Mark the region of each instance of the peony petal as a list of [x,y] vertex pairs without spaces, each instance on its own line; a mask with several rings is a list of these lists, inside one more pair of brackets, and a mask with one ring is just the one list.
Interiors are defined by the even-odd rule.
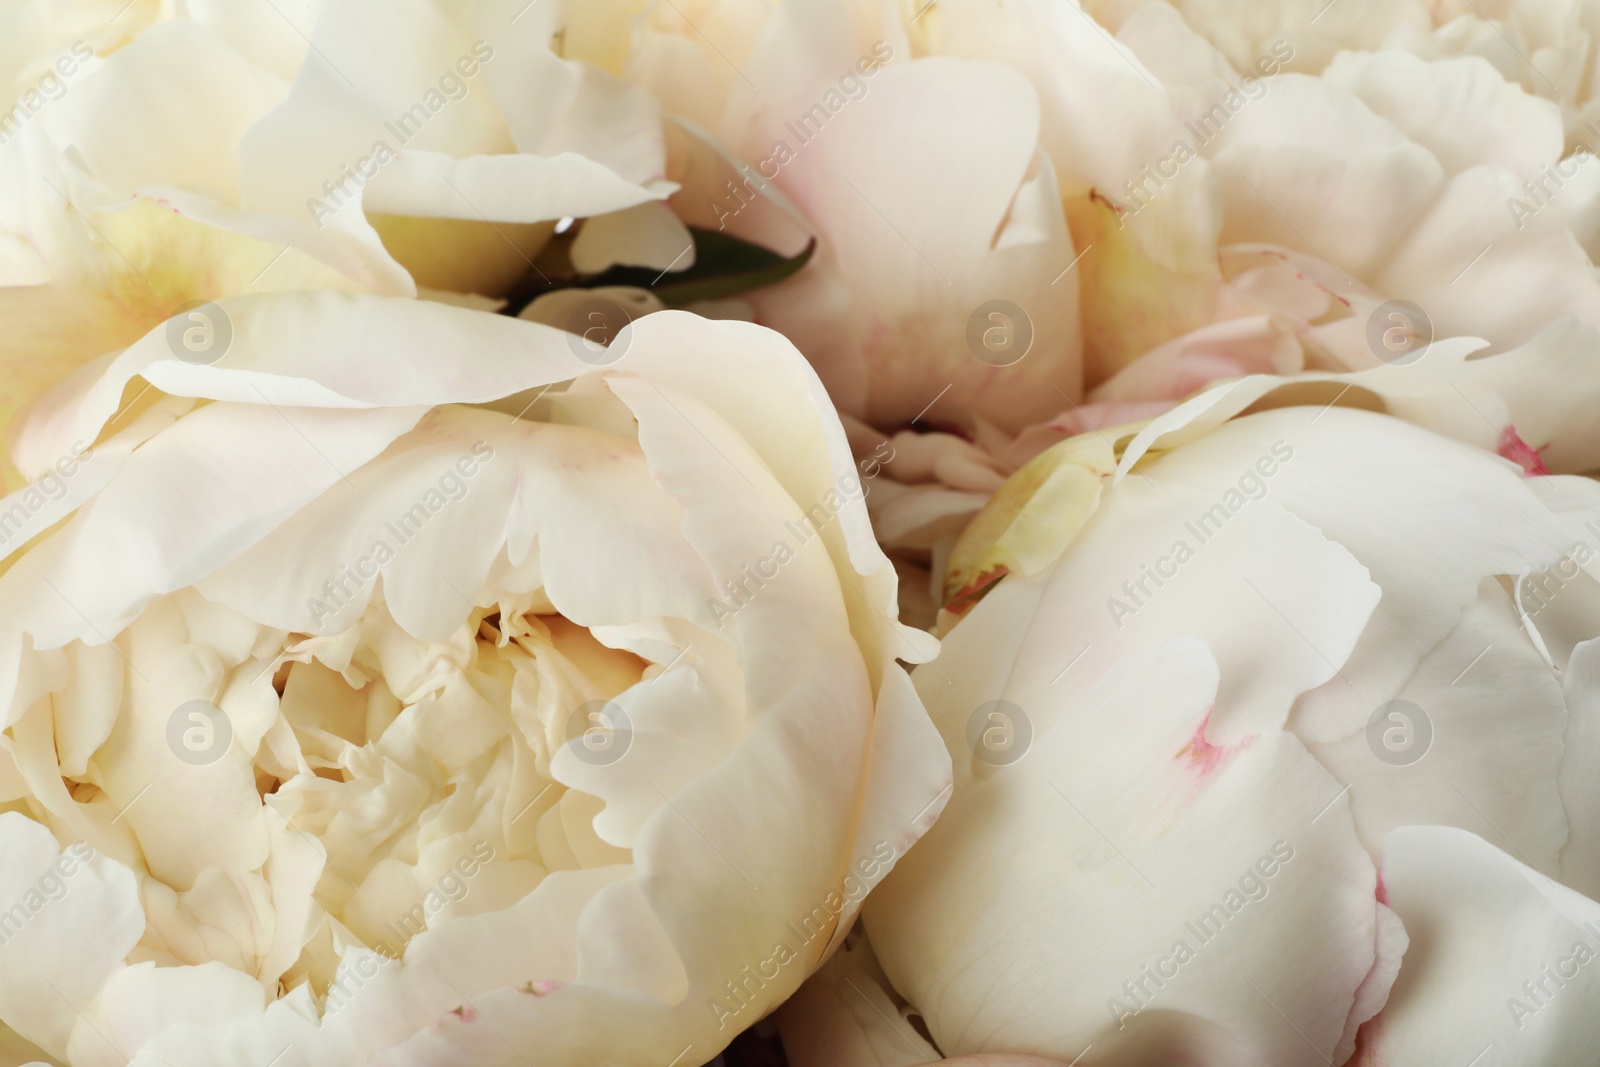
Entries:
[[[594,367],[577,358],[565,335],[547,327],[437,303],[320,293],[239,297],[218,303],[231,325],[232,343],[212,365],[175,359],[162,327],[152,331],[103,367],[77,376],[40,402],[16,442],[18,464],[36,472],[68,452],[74,440],[92,440],[119,406],[125,386],[138,374],[169,395],[309,407],[382,407],[486,402],[581,375]],[[472,360],[445,360],[439,353],[473,350]]]
[[1592,766],[1592,757],[1574,752],[1562,759],[1569,715],[1560,682],[1524,632],[1505,592],[1494,579],[1485,579],[1459,625],[1435,648],[1426,653],[1394,698],[1421,710],[1422,723],[1409,708],[1382,720],[1383,729],[1413,730],[1386,750],[1381,739],[1375,749],[1369,724],[1339,740],[1307,744],[1314,756],[1349,790],[1351,810],[1363,843],[1376,856],[1390,831],[1404,824],[1454,825],[1495,839],[1549,876],[1561,874],[1557,858],[1568,835],[1562,797],[1557,791],[1558,768]]
[[[216,404],[185,417],[130,456],[114,480],[83,508],[60,534],[9,570],[0,582],[12,591],[11,626],[26,628],[40,647],[56,647],[75,639],[117,633],[156,594],[175,591],[224,564],[411,428],[423,412],[415,407],[369,412]],[[46,566],[58,558],[58,571]]]
[[685,226],[666,205],[658,201],[648,201],[634,207],[587,220],[572,245],[571,256],[574,267],[582,273],[600,273],[614,265],[642,266],[663,271],[690,269],[695,261],[693,238]]
[[1394,830],[1385,843],[1383,874],[1388,900],[1410,932],[1411,944],[1384,1012],[1368,1026],[1356,1064],[1363,1067],[1431,1059],[1466,1062],[1476,1055],[1484,1065],[1581,1062],[1600,1041],[1600,1020],[1590,1008],[1600,993],[1600,971],[1586,964],[1595,959],[1600,938],[1600,904],[1551,882],[1467,831],[1447,827],[1415,826]]
[[1526,193],[1519,178],[1499,167],[1476,166],[1452,176],[1385,265],[1371,277],[1377,289],[1401,295],[1424,308],[1439,336],[1479,336],[1491,339],[1497,350],[1530,341],[1559,316],[1572,315],[1587,324],[1600,325],[1600,280],[1594,276],[1588,256],[1555,212],[1522,217],[1507,208]]
[[1322,80],[1352,94],[1418,144],[1432,152],[1450,175],[1481,163],[1507,167],[1523,179],[1534,178],[1540,169],[1563,155],[1563,133],[1560,109],[1503,78],[1489,63],[1475,56],[1429,62],[1405,52],[1393,50],[1371,53],[1342,53],[1323,73]]
[[1600,751],[1600,638],[1585,641],[1576,648],[1567,666],[1564,685],[1568,713],[1564,754],[1559,771],[1558,783],[1563,807],[1567,814],[1568,835],[1560,854],[1559,880],[1590,897],[1600,894],[1600,803],[1596,803],[1600,787],[1600,776],[1594,772],[1594,755]]
[[[1348,736],[1365,725],[1370,715],[1398,692],[1424,655],[1454,629],[1485,577],[1553,564],[1570,545],[1547,510],[1503,460],[1394,419],[1344,408],[1293,407],[1237,419],[1150,465],[1151,475],[1220,494],[1250,489],[1247,480],[1265,485],[1267,498],[1316,528],[1362,563],[1383,594],[1347,662],[1338,646],[1326,647],[1308,630],[1305,637],[1332,663],[1342,665],[1339,675],[1301,699],[1296,709],[1296,729],[1307,739],[1324,740]],[[1292,453],[1268,478],[1249,476],[1250,457],[1266,454],[1268,442],[1282,440]],[[1305,630],[1299,617],[1286,610],[1290,624]],[[1215,459],[1226,448],[1232,462]]]
[[208,594],[271,626],[309,633],[336,633],[358,620],[382,574],[385,601],[399,623],[416,636],[441,641],[453,633],[481,597],[492,565],[503,551],[521,559],[537,541],[547,593],[566,616],[583,625],[622,623],[649,615],[701,615],[712,589],[702,563],[674,532],[682,513],[652,485],[638,446],[583,428],[519,421],[490,411],[436,411],[375,461],[355,471],[202,584]]
[[[1284,711],[1298,696],[1335,678],[1380,598],[1359,558],[1287,509],[1281,483],[1306,476],[1307,432],[1308,413],[1297,421],[1241,420],[1231,441],[1213,436],[1175,453],[1103,496],[1100,508],[1058,564],[1037,578],[1040,618],[1072,620],[1070,644],[1064,645],[1055,626],[1042,625],[1008,646],[1003,632],[995,638],[1013,665],[1004,696],[1023,704],[1042,692],[1054,699],[1081,695],[1127,654],[1189,634],[1202,634],[1225,666],[1218,709],[1206,736],[1220,744],[1284,724]],[[1028,595],[1007,581],[956,627],[988,628],[1018,609]],[[1272,486],[1254,502],[1245,496],[1240,481]],[[1255,465],[1275,471],[1269,484]],[[966,670],[958,660],[947,670]]]
[[6,901],[6,939],[0,950],[0,1022],[54,1055],[64,1059],[68,1039],[102,987],[140,937],[145,924],[133,873],[79,843],[62,850],[46,828],[15,812],[0,813],[0,843],[7,862],[0,871],[0,900]]
[[934,1062],[939,1053],[901,1016],[901,1010],[888,993],[888,983],[864,936],[839,951],[779,1010],[778,1021],[786,1058],[791,1067],[905,1067]]
[[[1074,257],[1050,161],[1037,152],[1038,102],[1025,79],[996,65],[936,58],[876,70],[869,93],[828,119],[825,136],[772,119],[755,139],[766,153],[774,137],[790,148],[776,184],[816,226],[823,252],[800,277],[750,296],[759,321],[783,331],[813,360],[845,409],[884,426],[909,421],[930,404],[943,384],[952,383],[950,401],[1011,427],[1054,413],[1060,400],[1048,382],[1073,395],[1078,387],[1075,291],[1051,286]],[[847,344],[839,349],[826,342],[831,330],[817,319],[807,290],[835,272],[844,279],[869,277],[875,283],[867,293],[843,292]],[[1021,346],[1025,329],[1030,347],[980,360],[967,338],[975,314],[981,327],[1012,331],[993,343]],[[906,119],[932,107],[947,117],[937,132]],[[1022,310],[1025,320],[1003,307],[1001,321],[984,318],[984,306],[1001,299]],[[929,350],[946,353],[933,373],[925,360]],[[921,180],[928,172],[946,175],[935,187]],[[868,380],[855,383],[864,361]],[[929,377],[944,379],[930,390]]]
[[1274,77],[1270,91],[1245,107],[1206,144],[1206,151],[1221,179],[1225,203],[1222,243],[1266,242],[1315,254],[1342,270],[1365,276],[1376,268],[1418,215],[1434,200],[1444,176],[1439,162],[1425,149],[1408,141],[1390,122],[1373,114],[1360,100],[1323,81],[1294,73]]
[[[130,191],[159,184],[186,187],[232,206],[239,206],[238,160],[234,152],[217,150],[236,145],[246,129],[280,102],[286,86],[258,70],[197,22],[177,20],[154,25],[114,56],[49,113],[49,122],[69,141],[86,171],[113,188]],[[181,114],[183,122],[163,122]]]
[[[1186,639],[1129,657],[1081,699],[1038,698],[1032,748],[1007,766],[978,766],[960,781],[944,817],[867,903],[867,925],[887,974],[921,1012],[941,1049],[959,1054],[996,1046],[1068,1061],[1130,1025],[1139,1031],[1171,1012],[1219,1027],[1263,1063],[1326,1064],[1344,1032],[1357,989],[1375,962],[1375,873],[1338,802],[1338,789],[1289,735],[1274,731],[1225,750],[1195,747],[1216,692],[1217,664],[1199,641]],[[964,751],[971,706],[947,700],[937,676],[919,670],[919,687],[953,750]],[[1293,940],[1322,961],[1312,970],[1277,950]],[[970,619],[948,638],[953,650],[962,647]],[[1002,926],[969,921],[975,913],[1004,917]]]

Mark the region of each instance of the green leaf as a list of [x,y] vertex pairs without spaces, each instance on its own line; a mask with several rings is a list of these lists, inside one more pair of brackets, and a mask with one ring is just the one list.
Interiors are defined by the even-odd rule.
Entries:
[[695,250],[694,265],[685,270],[671,273],[651,268],[617,266],[593,275],[560,274],[558,263],[566,260],[564,246],[539,259],[546,265],[541,272],[532,272],[509,298],[505,313],[515,315],[538,297],[560,289],[629,286],[650,290],[669,307],[681,307],[697,301],[727,298],[778,283],[800,271],[810,260],[817,244],[814,237],[799,254],[787,258],[761,246],[734,237],[720,231],[690,228]]

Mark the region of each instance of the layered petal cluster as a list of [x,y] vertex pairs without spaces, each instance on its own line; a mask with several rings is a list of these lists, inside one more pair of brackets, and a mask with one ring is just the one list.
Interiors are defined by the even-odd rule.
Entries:
[[[788,342],[761,327],[664,312],[634,324],[600,355],[549,327],[428,302],[310,292],[224,300],[237,333],[228,355],[208,366],[173,358],[159,329],[54,397],[24,425],[21,454],[52,456],[76,439],[90,442],[62,496],[9,543],[0,592],[0,1033],[22,1060],[98,1065],[471,1064],[703,1063],[795,989],[847,932],[862,899],[931,823],[949,789],[949,759],[897,660],[926,660],[936,642],[895,622],[895,575],[871,538],[858,471],[818,379]],[[137,385],[162,397],[131,428],[106,429],[107,420]],[[25,491],[0,502],[0,515],[28,506]]]
[[626,237],[600,242],[600,228],[579,248],[589,259],[682,268],[694,261],[687,232],[659,202],[669,191],[659,109],[650,95],[558,53],[564,6],[505,2],[379,4],[355,1],[192,3],[161,13],[141,1],[130,4],[11,5],[0,37],[0,102],[17,97],[0,119],[0,319],[7,341],[0,433],[18,408],[78,367],[127,346],[158,324],[177,316],[173,353],[202,363],[226,346],[185,331],[226,331],[227,324],[204,304],[234,295],[306,289],[438,297],[489,305],[526,273],[562,218],[626,214]]
[[[1257,372],[1360,369],[1403,358],[1433,339],[1475,335],[1501,351],[1526,342],[1562,316],[1600,326],[1600,287],[1591,265],[1600,223],[1600,167],[1553,95],[1471,48],[1445,48],[1451,5],[1340,3],[1318,11],[1296,4],[914,2],[757,3],[752,0],[705,0],[687,5],[604,4],[583,36],[591,60],[652,91],[675,126],[668,173],[683,186],[668,202],[691,225],[718,228],[793,252],[815,237],[818,253],[796,277],[745,299],[748,316],[786,332],[815,364],[843,410],[891,433],[914,419],[973,432],[973,420],[1012,432],[1055,415],[1078,419],[1082,396],[1104,405],[1167,405],[1216,380]],[[1511,4],[1541,34],[1562,22],[1542,4]],[[1566,38],[1586,43],[1585,16],[1568,13]]]
[[1484,413],[1512,409],[1550,433],[1573,468],[1593,467],[1592,426],[1583,415],[1487,384],[1516,363],[1553,365],[1555,352],[1468,360],[1445,344],[1421,363],[1315,383],[1253,378],[1205,392],[1137,431],[1056,445],[1004,486],[968,530],[993,546],[953,557],[977,566],[947,584],[981,600],[952,605],[942,656],[913,676],[953,755],[956,785],[942,820],[869,901],[866,924],[885,975],[945,1054],[1024,1053],[1102,1064],[1142,1063],[1154,1047],[1212,1065],[1430,1062],[1441,1045],[1493,1064],[1575,1062],[1592,1048],[1592,975],[1582,967],[1600,943],[1597,866],[1592,657],[1600,642],[1600,491],[1592,479],[1546,472],[1529,450],[1494,454],[1508,427]]
[[689,224],[722,230],[791,252],[815,238],[817,254],[795,278],[745,297],[750,316],[783,332],[813,361],[842,411],[882,426],[904,425],[940,404],[936,415],[970,412],[1012,428],[1047,417],[1081,392],[1078,287],[1065,273],[1077,254],[1062,202],[1060,164],[1047,150],[1050,118],[1026,72],[980,57],[927,51],[891,7],[843,2],[769,5],[738,0],[652,6],[611,48],[618,74],[650,89],[684,134],[668,173],[683,186],[669,202]]
[[[1133,395],[1189,371],[1188,389],[1218,355],[1218,319],[1249,331],[1258,350],[1278,349],[1279,365],[1358,368],[1402,359],[1435,338],[1476,335],[1501,350],[1527,341],[1561,315],[1600,324],[1600,293],[1593,275],[1594,221],[1600,177],[1592,145],[1568,144],[1561,108],[1477,55],[1415,54],[1394,46],[1430,28],[1420,4],[1355,4],[1316,13],[1294,5],[1153,4],[1102,11],[1118,45],[1159,83],[1179,122],[1178,136],[1102,192],[1134,231],[1142,215],[1197,181],[1208,187],[1214,227],[1205,315],[1146,349],[1123,347],[1106,369],[1145,357],[1103,388],[1104,397]],[[1145,230],[1140,241],[1147,253],[1164,239]]]
[[[1291,41],[1297,53],[1291,69],[1307,73],[1319,73],[1342,52],[1407,51],[1428,59],[1476,56],[1494,67],[1505,79],[1560,106],[1568,136],[1594,148],[1592,121],[1600,115],[1593,64],[1600,32],[1600,9],[1590,0],[1508,0],[1492,3],[1464,0],[1361,2],[1321,8],[1276,0],[1249,4],[1238,0],[1173,0],[1172,6],[1234,64],[1241,67],[1275,38]],[[1097,17],[1112,26],[1149,0],[1113,0],[1088,4]]]

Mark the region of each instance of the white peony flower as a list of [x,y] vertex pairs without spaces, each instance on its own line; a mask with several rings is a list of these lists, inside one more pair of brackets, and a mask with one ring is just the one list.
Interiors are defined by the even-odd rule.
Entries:
[[[1430,1062],[1437,1047],[1498,1064],[1576,1062],[1593,1047],[1594,981],[1573,959],[1600,944],[1583,926],[1600,914],[1600,829],[1592,792],[1600,761],[1592,730],[1592,661],[1600,644],[1600,490],[1590,478],[1550,474],[1516,431],[1534,425],[1557,469],[1593,469],[1600,457],[1585,406],[1526,386],[1554,374],[1581,396],[1594,388],[1592,330],[1563,347],[1555,333],[1530,350],[1465,361],[1473,345],[1440,343],[1414,364],[1320,381],[1253,378],[1205,392],[1137,431],[1070,439],[1023,468],[974,521],[952,558],[948,588],[968,599],[936,665],[913,676],[954,757],[956,788],[940,822],[867,903],[867,927],[885,974],[946,1055],[1015,1051],[1098,1064],[1142,1063],[1150,1041],[1216,1065]],[[1556,995],[1541,965],[1580,987]]]
[[[285,1064],[702,1063],[792,992],[842,938],[863,898],[931,822],[948,792],[949,761],[896,659],[926,660],[935,642],[895,622],[895,576],[872,540],[846,439],[813,372],[777,334],[668,312],[641,319],[603,349],[540,325],[424,302],[318,293],[224,300],[235,333],[230,351],[209,366],[174,359],[160,330],[52,396],[23,427],[21,457],[60,455],[81,439],[94,447],[38,519],[49,531],[10,538],[0,600],[0,1033],[72,1066]],[[126,430],[103,430],[137,377],[163,399]],[[29,501],[41,482],[0,502],[0,524]]]
[[688,234],[659,200],[669,192],[659,108],[647,94],[557,51],[565,6],[552,0],[532,5],[491,0],[441,5],[425,0],[399,8],[353,1],[189,3],[159,21],[142,1],[131,4],[15,5],[0,35],[0,101],[13,80],[19,102],[0,116],[0,314],[7,340],[0,434],[18,408],[81,365],[125,347],[173,315],[225,329],[211,302],[234,295],[308,289],[417,295],[490,306],[524,275],[563,218],[597,216],[572,253],[596,270],[616,260],[680,271],[694,262]]

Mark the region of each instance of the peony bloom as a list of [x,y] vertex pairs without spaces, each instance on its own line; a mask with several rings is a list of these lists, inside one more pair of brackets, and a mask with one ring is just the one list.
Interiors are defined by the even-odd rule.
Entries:
[[[37,471],[77,440],[93,444],[60,494],[8,541],[0,607],[0,1047],[78,1067],[154,1062],[191,1067],[389,1064],[701,1064],[797,988],[848,930],[862,899],[930,824],[948,790],[949,760],[897,660],[926,660],[935,642],[895,622],[895,575],[872,540],[846,438],[815,376],[789,344],[767,330],[668,312],[640,320],[603,349],[544,326],[426,302],[321,293],[225,300],[236,333],[228,354],[209,366],[174,359],[160,330],[51,397],[22,428],[19,461]],[[136,378],[162,398],[130,427],[104,429]],[[27,510],[42,481],[0,502],[0,517]]]
[[[1257,331],[1287,330],[1310,368],[1366,367],[1419,347],[1383,341],[1393,324],[1421,338],[1477,336],[1502,349],[1527,341],[1559,315],[1600,325],[1600,293],[1592,269],[1600,178],[1591,147],[1567,145],[1561,109],[1475,56],[1426,57],[1380,48],[1417,23],[1415,6],[1388,5],[1389,22],[1370,4],[1332,10],[1311,29],[1305,8],[1268,4],[1250,17],[1206,18],[1213,4],[1185,4],[1186,19],[1162,3],[1106,16],[1120,44],[1159,80],[1181,125],[1173,142],[1105,194],[1129,224],[1197,182],[1210,186],[1215,267],[1206,272],[1212,286],[1189,330],[1213,320],[1257,317]],[[1362,28],[1358,34],[1336,34],[1341,26]],[[1337,47],[1315,38],[1335,33]]]
[[771,5],[741,0],[717,2],[653,6],[624,39],[614,66],[621,76],[650,89],[682,130],[668,173],[683,186],[668,202],[689,225],[722,230],[793,254],[814,237],[817,253],[796,277],[745,297],[754,320],[784,331],[813,362],[842,411],[883,427],[971,412],[1013,429],[1052,415],[1081,390],[1078,288],[1066,272],[1075,256],[1055,164],[1042,146],[1041,103],[1026,76],[1004,65],[926,54],[909,38],[899,15],[845,2]]
[[[1600,140],[1571,137],[1561,103],[1483,55],[1421,46],[1450,5],[1341,3],[1320,11],[1292,4],[937,1],[886,5],[855,0],[770,5],[749,0],[649,6],[627,30],[587,34],[595,61],[653,92],[676,126],[668,171],[683,187],[668,201],[681,218],[794,252],[815,237],[817,253],[796,277],[745,298],[752,318],[788,334],[814,363],[843,411],[890,433],[916,419],[970,433],[974,418],[1013,432],[1071,411],[1077,403],[1168,405],[1215,381],[1246,374],[1370,368],[1439,337],[1481,336],[1499,351],[1524,343],[1561,316],[1600,326],[1600,290],[1591,261],[1600,244]],[[1543,32],[1561,21],[1547,11],[1520,16]]]
[[[1023,468],[976,518],[951,556],[943,654],[913,677],[953,756],[956,788],[939,823],[867,903],[866,926],[885,977],[944,1054],[1026,1053],[1099,1064],[1137,1063],[1153,1043],[1207,1065],[1431,1062],[1437,1048],[1499,1064],[1575,1062],[1592,1049],[1597,976],[1575,962],[1600,943],[1600,830],[1592,794],[1600,762],[1591,720],[1600,623],[1600,490],[1592,479],[1549,472],[1600,466],[1591,418],[1593,332],[1584,329],[1510,353],[1470,359],[1474,344],[1439,343],[1419,362],[1317,381],[1252,378],[1205,392],[1140,429],[1068,439]],[[1553,378],[1579,399],[1533,388]]]
[[[1234,64],[1241,68],[1277,40],[1291,41],[1296,53],[1290,69],[1314,75],[1344,52],[1408,51],[1427,59],[1473,57],[1491,64],[1507,81],[1560,106],[1569,139],[1585,141],[1592,152],[1595,129],[1588,124],[1600,116],[1593,65],[1598,11],[1590,0],[1508,0],[1489,4],[1473,0],[1374,0],[1319,8],[1284,0],[1177,0],[1171,5]],[[1087,6],[1104,22],[1114,25],[1141,4],[1114,0],[1092,0]]]
[[[0,435],[18,409],[82,365],[125,347],[174,315],[212,336],[229,328],[209,303],[236,295],[306,289],[410,295],[489,305],[526,273],[562,218],[598,216],[574,244],[572,258],[595,271],[617,260],[680,270],[694,262],[687,233],[660,201],[669,191],[659,110],[649,95],[555,51],[565,14],[562,3],[545,0],[521,16],[511,3],[376,5],[348,0],[286,4],[272,0],[189,4],[162,20],[143,0],[132,4],[13,5],[0,23],[0,102],[18,96],[0,116],[0,329],[6,338]],[[191,345],[179,354],[200,362],[220,353]]]

